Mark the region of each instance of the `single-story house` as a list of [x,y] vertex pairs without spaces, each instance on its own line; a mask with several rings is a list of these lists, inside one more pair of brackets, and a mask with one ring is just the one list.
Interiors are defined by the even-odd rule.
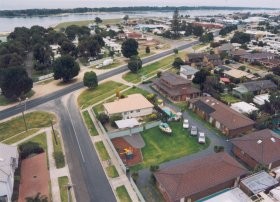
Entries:
[[268,93],[265,94],[257,95],[253,98],[253,102],[258,105],[260,106],[265,104],[265,102],[269,102],[269,97],[270,97]]
[[204,57],[206,55],[203,53],[188,53],[187,55],[186,53],[185,62],[188,65],[202,66]]
[[142,94],[132,94],[125,98],[117,100],[113,102],[103,104],[104,109],[106,114],[109,116],[118,115],[122,115],[123,119],[127,119],[139,117],[148,115],[153,113],[153,109],[154,105],[147,100]]
[[277,186],[279,183],[277,180],[266,172],[264,171],[262,171],[249,176],[248,176],[240,181],[240,187],[246,194],[250,196],[258,194],[261,192],[264,192],[269,190]]
[[232,157],[228,153],[222,152],[208,155],[204,157],[186,162],[178,165],[174,165],[160,170],[154,173],[156,181],[157,186],[164,198],[168,202],[184,202],[182,201],[192,202],[227,188],[230,188],[236,186],[241,178],[248,174],[247,168],[245,168]]
[[195,98],[199,96],[200,96],[201,92],[199,89],[193,87],[191,81],[184,78],[176,74],[170,73],[171,72],[166,72],[162,74],[160,78],[156,79],[154,82],[155,86],[161,93],[165,95],[169,98],[174,101],[185,101],[189,99]]
[[268,129],[258,131],[254,132],[242,137],[231,140],[233,144],[233,153],[239,158],[252,168],[254,168],[258,165],[261,164],[266,166],[270,169],[275,167],[280,166],[280,141],[279,136],[272,131]]
[[280,59],[274,58],[276,59],[264,59],[259,62],[264,66],[269,69],[275,68],[280,66]]
[[248,53],[246,50],[242,49],[236,49],[238,50],[234,50],[230,52],[229,51],[229,56],[233,58],[235,60],[239,61],[241,56],[247,55],[251,53]]
[[212,97],[206,96],[208,97],[202,97],[190,100],[189,101],[189,108],[199,115],[201,117],[221,131],[224,134],[230,137],[234,137],[246,132],[250,131],[253,127],[255,122],[244,115],[237,112],[221,102]]
[[245,114],[250,114],[255,111],[256,111],[260,110],[252,104],[247,103],[247,102],[246,102],[243,101],[239,102],[231,104],[231,107],[230,108],[240,113]]
[[16,146],[12,146],[1,143],[0,144],[0,201],[6,201],[10,202],[12,198],[13,191],[14,185],[14,173],[18,165],[19,156],[18,151]]
[[232,70],[224,71],[223,74],[227,77],[228,77],[232,79],[237,79],[246,78],[251,80],[256,79],[256,76],[247,72],[237,69],[230,69]]
[[216,48],[215,49],[215,53],[218,54],[225,53],[229,54],[231,51],[235,50],[235,47],[230,43],[226,43],[224,44],[223,44],[220,46]]
[[255,95],[266,93],[270,92],[269,91],[277,89],[277,85],[270,80],[260,80],[256,81],[247,82],[239,84],[238,85],[238,86],[234,88],[233,89],[232,93],[237,96],[241,98],[242,98],[243,95],[249,93],[249,92],[254,94]]
[[223,65],[223,63],[218,54],[206,54],[204,57],[203,62],[205,67],[206,66],[214,67],[218,66]]
[[188,80],[192,80],[194,77],[195,73],[199,71],[199,70],[195,68],[188,65],[182,65],[180,69],[180,76]]
[[244,62],[252,63],[255,62],[260,62],[262,60],[266,59],[270,59],[270,60],[275,58],[276,56],[275,54],[267,52],[264,52],[260,53],[254,53],[248,54],[241,56],[240,55],[240,60]]

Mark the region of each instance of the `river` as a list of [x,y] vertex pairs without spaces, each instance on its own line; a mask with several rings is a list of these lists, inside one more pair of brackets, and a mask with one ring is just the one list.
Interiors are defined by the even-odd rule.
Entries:
[[[173,12],[154,12],[148,11],[150,12],[130,12],[128,13],[120,12],[98,13],[73,14],[54,15],[42,17],[14,17],[12,18],[0,17],[0,33],[11,32],[15,27],[19,27],[24,26],[29,28],[34,25],[38,25],[42,26],[47,27],[53,26],[62,22],[77,21],[88,20],[92,20],[97,16],[103,19],[112,19],[121,18],[126,14],[130,15],[130,18],[141,17],[171,17]],[[240,11],[236,10],[200,10],[180,11],[180,14],[185,15],[187,14],[191,16],[211,15],[224,14],[232,13],[237,12],[242,12],[261,13],[265,12],[270,13],[274,13],[278,11],[274,10],[267,10],[241,10]]]

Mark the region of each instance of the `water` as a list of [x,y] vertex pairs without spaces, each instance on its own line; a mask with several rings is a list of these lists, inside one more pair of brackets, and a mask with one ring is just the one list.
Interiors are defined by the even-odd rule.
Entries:
[[[134,12],[126,13],[122,12],[108,13],[95,13],[77,14],[55,15],[48,16],[42,17],[24,17],[4,18],[0,18],[0,32],[11,32],[15,27],[19,27],[24,26],[29,28],[34,25],[38,25],[46,27],[54,26],[62,22],[75,21],[89,20],[93,20],[97,16],[103,19],[109,19],[122,18],[127,13],[131,18],[140,17],[171,17],[173,12],[154,12],[148,11],[150,12]],[[239,12],[236,10],[192,10],[190,11],[180,11],[180,14],[185,15],[187,14],[191,16],[209,15],[226,14],[230,13]],[[270,13],[274,13],[278,11],[267,10],[242,10],[241,12],[261,13],[265,12]]]

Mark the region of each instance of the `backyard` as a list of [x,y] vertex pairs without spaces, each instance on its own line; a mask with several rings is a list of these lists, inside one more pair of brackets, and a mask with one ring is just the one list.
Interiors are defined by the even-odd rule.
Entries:
[[226,103],[228,104],[237,103],[235,102],[240,102],[241,100],[235,97],[230,94],[222,94],[221,96],[221,100]]
[[131,168],[133,172],[141,169],[146,168],[152,165],[156,165],[188,155],[192,154],[207,148],[210,142],[208,138],[205,145],[198,144],[197,137],[191,137],[188,131],[182,128],[182,122],[173,122],[169,124],[172,129],[172,134],[173,135],[169,136],[161,132],[159,128],[157,127],[147,130],[141,133],[146,145],[143,149],[142,147],[143,162]]

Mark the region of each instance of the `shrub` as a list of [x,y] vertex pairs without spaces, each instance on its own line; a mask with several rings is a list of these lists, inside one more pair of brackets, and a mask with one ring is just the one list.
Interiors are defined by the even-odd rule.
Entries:
[[134,181],[135,183],[139,177],[139,173],[137,172],[133,172],[131,176]]
[[162,72],[160,71],[157,72],[157,77],[160,78],[162,74]]
[[111,117],[110,120],[110,125],[115,128],[117,128],[117,126],[115,122],[115,121],[123,119],[122,118],[122,116],[120,115],[115,115]]
[[103,113],[101,113],[97,115],[97,119],[99,120],[101,124],[105,124],[109,122],[109,118],[107,114]]
[[217,153],[224,151],[224,146],[219,146],[215,145],[214,147],[214,151]]
[[149,120],[151,120],[152,121],[157,119],[158,118],[157,114],[153,113],[154,114],[149,115]]
[[53,156],[55,160],[55,165],[56,163],[57,168],[60,168],[64,167],[65,163],[65,160],[64,155],[62,151],[55,151],[57,152],[53,152]]
[[31,142],[28,142],[21,144],[19,147],[20,154],[22,159],[24,159],[28,157],[29,155],[34,154],[39,154],[44,152],[44,149],[38,144],[40,143]]
[[151,165],[150,167],[150,171],[153,172],[155,172],[159,170],[159,165]]

